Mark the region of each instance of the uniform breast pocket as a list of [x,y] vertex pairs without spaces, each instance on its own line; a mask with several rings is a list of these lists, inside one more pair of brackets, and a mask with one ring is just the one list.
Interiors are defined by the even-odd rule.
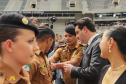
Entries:
[[47,74],[47,70],[45,65],[41,66],[40,67],[40,72],[42,75],[46,75]]
[[63,62],[67,61],[67,57],[65,56],[60,56],[60,61]]

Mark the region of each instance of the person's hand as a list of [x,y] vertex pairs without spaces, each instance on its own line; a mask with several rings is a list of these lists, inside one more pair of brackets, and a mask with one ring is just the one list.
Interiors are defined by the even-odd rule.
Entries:
[[71,71],[71,68],[74,66],[70,64],[65,64],[63,67],[65,72],[68,73],[72,72]]
[[56,68],[56,63],[51,63],[51,68],[53,72]]

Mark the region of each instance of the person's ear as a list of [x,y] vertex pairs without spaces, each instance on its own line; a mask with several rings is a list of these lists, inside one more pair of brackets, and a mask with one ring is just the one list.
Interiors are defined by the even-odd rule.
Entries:
[[108,51],[109,49],[109,53],[113,52],[112,51],[112,48],[114,44],[114,39],[112,38],[110,38],[107,43],[109,48]]
[[88,30],[86,26],[84,26],[82,30],[85,32],[87,32],[87,30]]
[[114,39],[112,38],[111,37],[108,41],[108,44],[111,48],[114,44]]
[[6,39],[5,46],[6,50],[9,52],[13,52],[13,44],[12,40],[8,39],[7,41]]
[[46,42],[48,43],[46,44],[49,44],[51,40],[51,38],[48,38]]

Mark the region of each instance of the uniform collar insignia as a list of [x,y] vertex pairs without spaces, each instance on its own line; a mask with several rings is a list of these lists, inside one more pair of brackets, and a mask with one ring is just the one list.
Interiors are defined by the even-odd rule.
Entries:
[[35,52],[36,55],[40,55],[41,51],[42,50],[39,50]]
[[23,80],[24,77],[28,79],[29,79],[29,75],[27,71],[22,68],[20,72],[20,74],[15,73],[11,68],[1,61],[0,62],[0,66],[1,64],[0,68],[0,72],[3,73],[3,77],[5,74],[5,80],[6,80],[10,83],[14,84],[18,82],[22,77]]

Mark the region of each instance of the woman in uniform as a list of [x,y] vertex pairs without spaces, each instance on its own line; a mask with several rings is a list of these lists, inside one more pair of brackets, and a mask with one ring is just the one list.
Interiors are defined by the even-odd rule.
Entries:
[[38,48],[35,42],[35,36],[38,35],[39,32],[37,27],[28,19],[23,16],[24,15],[16,14],[5,14],[0,16],[0,84],[32,84],[30,83],[29,74],[21,67],[24,65],[30,64],[36,50],[38,50]]

